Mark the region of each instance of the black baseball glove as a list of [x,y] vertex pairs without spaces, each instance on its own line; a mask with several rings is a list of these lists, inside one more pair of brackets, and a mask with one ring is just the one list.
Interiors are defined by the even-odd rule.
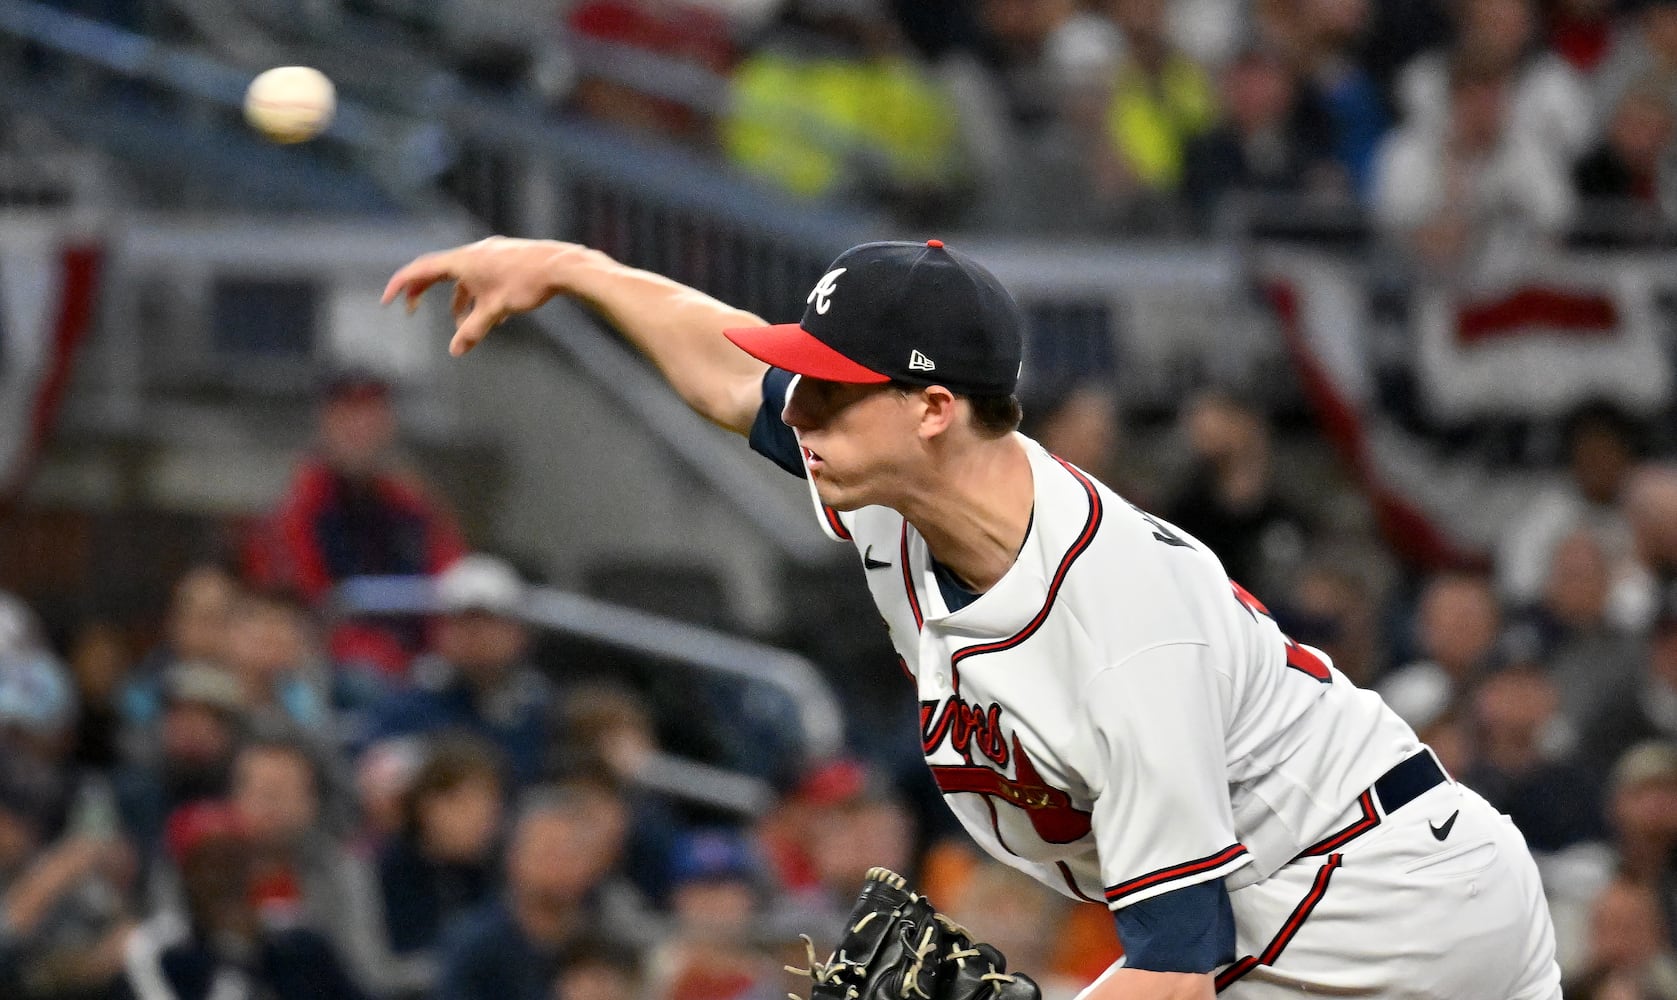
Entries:
[[871,869],[845,928],[838,949],[826,963],[817,962],[813,945],[806,936],[810,969],[787,968],[789,972],[810,976],[813,982],[810,1000],[1040,1000],[1040,989],[1029,976],[1007,973],[1005,958],[992,946],[975,943],[966,930],[936,911],[922,895],[908,891],[904,878],[884,868]]

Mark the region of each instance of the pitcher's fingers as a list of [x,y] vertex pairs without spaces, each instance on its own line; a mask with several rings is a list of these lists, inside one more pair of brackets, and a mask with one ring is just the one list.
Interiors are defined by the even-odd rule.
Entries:
[[452,254],[446,252],[425,255],[415,259],[395,272],[389,280],[381,298],[382,304],[389,304],[401,293],[405,292],[410,305],[429,288],[440,280],[454,277]]
[[503,317],[501,310],[479,300],[459,324],[449,346],[450,354],[457,357],[463,355],[476,346]]
[[472,300],[472,295],[462,284],[456,283],[451,299],[450,308],[450,313],[458,323],[467,312]]

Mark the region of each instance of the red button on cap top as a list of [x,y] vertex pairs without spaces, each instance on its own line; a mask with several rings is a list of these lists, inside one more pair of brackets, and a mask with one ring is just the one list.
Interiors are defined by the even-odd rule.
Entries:
[[933,239],[926,242],[926,247],[933,249],[944,249],[944,244],[942,240]]

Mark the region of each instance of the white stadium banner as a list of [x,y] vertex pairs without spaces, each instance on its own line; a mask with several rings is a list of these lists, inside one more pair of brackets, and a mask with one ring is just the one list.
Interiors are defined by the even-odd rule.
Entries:
[[101,252],[95,243],[49,223],[31,223],[8,218],[0,230],[0,422],[0,500],[13,498],[22,490],[34,463],[51,430],[71,372],[94,315]]
[[1612,261],[1588,257],[1568,259],[1564,274],[1533,274],[1517,285],[1468,297],[1435,290],[1419,294],[1414,317],[1420,383],[1429,411],[1447,421],[1505,417],[1555,418],[1586,402],[1607,397],[1631,412],[1653,412],[1667,403],[1672,392],[1670,364],[1661,341],[1646,261]]
[[[1482,562],[1513,517],[1525,507],[1542,476],[1502,471],[1492,476],[1476,457],[1460,455],[1410,432],[1380,409],[1372,389],[1373,371],[1367,342],[1371,331],[1366,276],[1342,257],[1304,251],[1265,251],[1257,262],[1255,276],[1274,312],[1300,385],[1323,434],[1363,492],[1388,543],[1412,565],[1435,567]],[[1646,286],[1606,280],[1592,292],[1573,270],[1567,287],[1536,285],[1510,291],[1506,296],[1447,306],[1431,300],[1418,311],[1443,310],[1449,321],[1432,314],[1421,320],[1448,330],[1454,344],[1416,362],[1426,399],[1457,398],[1470,379],[1488,399],[1480,414],[1558,416],[1591,394],[1606,395],[1632,407],[1670,391],[1668,364],[1649,355],[1649,345],[1659,343],[1648,300],[1628,305],[1619,296],[1652,298]],[[1651,372],[1628,372],[1628,359],[1639,359]],[[1626,314],[1637,317],[1629,333],[1622,328]],[[1564,320],[1587,332],[1570,334]],[[1544,368],[1567,369],[1580,368],[1546,375]],[[1485,389],[1485,383],[1516,383]]]

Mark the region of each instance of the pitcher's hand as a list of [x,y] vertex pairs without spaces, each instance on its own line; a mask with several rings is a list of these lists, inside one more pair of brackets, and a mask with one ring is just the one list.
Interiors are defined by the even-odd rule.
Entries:
[[477,345],[492,328],[514,314],[531,311],[565,290],[564,274],[567,268],[599,253],[588,248],[562,242],[515,239],[497,236],[452,249],[421,256],[398,270],[387,284],[381,300],[387,305],[400,296],[411,313],[422,296],[434,283],[453,280],[455,287],[450,305],[457,328],[448,348],[453,356],[462,355]]

